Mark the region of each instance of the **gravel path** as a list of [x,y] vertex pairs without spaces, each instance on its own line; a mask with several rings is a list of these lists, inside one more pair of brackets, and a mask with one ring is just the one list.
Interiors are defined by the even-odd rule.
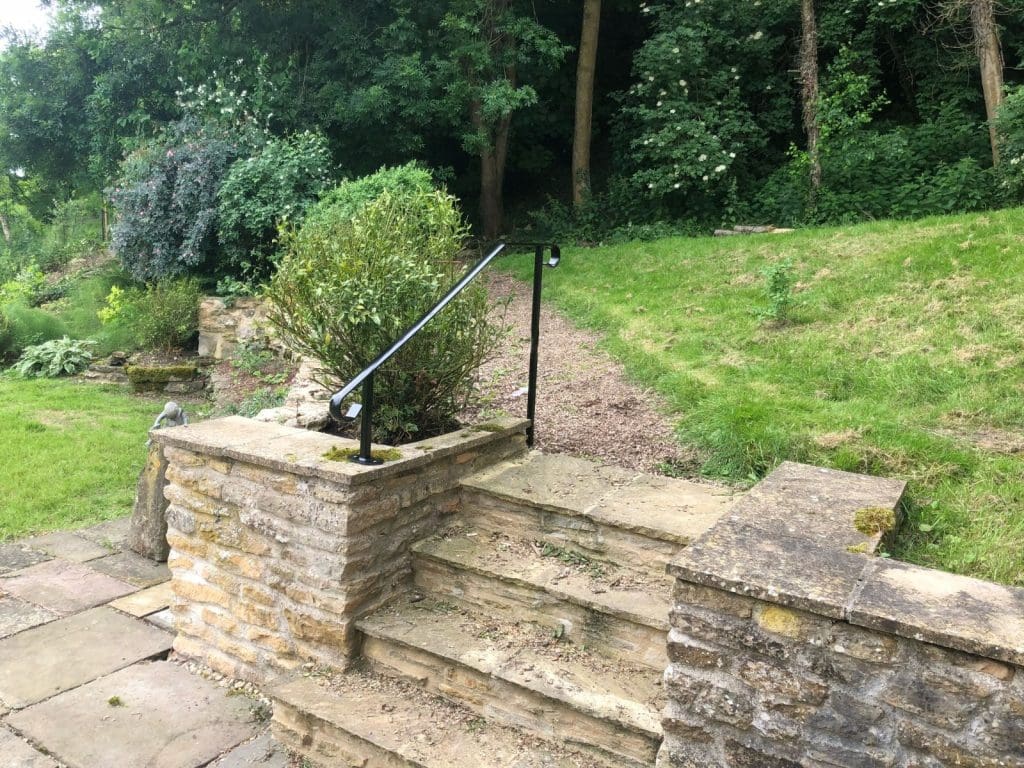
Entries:
[[[696,473],[696,456],[679,445],[673,436],[672,425],[661,397],[628,381],[621,366],[598,348],[600,335],[574,327],[565,317],[545,304],[542,309],[536,438],[536,446],[547,453],[567,453],[583,457],[605,459],[621,466],[654,472],[662,462],[669,462],[684,474]],[[505,274],[495,273],[487,277],[487,288],[494,299],[513,296],[506,319],[513,329],[496,358],[481,369],[483,400],[479,412],[505,411],[514,414],[525,414],[529,351],[531,287]]]

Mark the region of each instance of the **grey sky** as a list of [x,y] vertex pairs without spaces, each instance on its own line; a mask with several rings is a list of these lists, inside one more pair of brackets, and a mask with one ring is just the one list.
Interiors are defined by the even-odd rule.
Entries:
[[19,29],[27,31],[35,30],[42,31],[49,23],[49,12],[41,9],[37,0],[0,0],[0,27],[13,26]]

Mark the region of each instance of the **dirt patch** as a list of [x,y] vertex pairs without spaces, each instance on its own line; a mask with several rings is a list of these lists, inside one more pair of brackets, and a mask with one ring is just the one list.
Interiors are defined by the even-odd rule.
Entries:
[[1024,452],[1024,433],[1011,431],[992,427],[979,427],[972,429],[938,429],[934,431],[938,434],[962,442],[966,442],[979,449],[994,454],[1014,455]]
[[[588,458],[598,458],[631,468],[652,472],[667,464],[697,471],[697,455],[681,447],[675,439],[666,405],[658,395],[627,380],[620,365],[599,349],[600,335],[577,328],[558,312],[544,305],[541,315],[541,336],[536,427],[536,447],[548,453],[566,453]],[[480,372],[482,398],[477,407],[463,414],[463,419],[480,419],[500,411],[525,416],[529,353],[531,287],[507,275],[495,274],[487,277],[487,288],[494,299],[512,296],[505,319],[513,329],[497,354]]]

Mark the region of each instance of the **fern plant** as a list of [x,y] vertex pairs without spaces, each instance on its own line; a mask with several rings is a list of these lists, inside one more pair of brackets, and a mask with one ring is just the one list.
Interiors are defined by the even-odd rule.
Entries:
[[54,377],[76,374],[87,368],[93,358],[90,348],[94,346],[93,341],[73,340],[66,336],[62,338],[27,347],[15,365],[14,370],[23,377]]

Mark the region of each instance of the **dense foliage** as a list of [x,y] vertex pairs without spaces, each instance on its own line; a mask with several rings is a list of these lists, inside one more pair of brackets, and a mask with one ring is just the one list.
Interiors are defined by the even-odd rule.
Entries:
[[[330,387],[350,380],[438,300],[454,281],[461,265],[455,260],[467,232],[452,196],[432,189],[394,194],[386,191],[358,208],[354,215],[324,215],[346,210],[345,201],[359,196],[340,189],[330,197],[341,202],[311,216],[305,227],[286,238],[286,252],[268,291],[274,306],[270,319],[294,348],[322,361]],[[482,286],[468,288],[375,374],[375,439],[382,442],[401,442],[438,433],[449,428],[473,391],[475,371],[493,350],[499,329],[488,321],[488,299]]]
[[195,334],[198,324],[198,313],[201,294],[198,282],[194,279],[178,279],[151,283],[144,288],[134,287],[124,288],[112,286],[104,307],[97,313],[104,324],[122,332],[118,335],[135,347],[151,349],[156,348],[167,350],[186,346]]
[[278,229],[282,224],[300,222],[306,211],[317,199],[330,180],[331,159],[324,136],[307,132],[280,139],[272,138],[253,156],[239,160],[230,167],[217,193],[218,235],[226,269],[257,279],[267,277],[272,270]]
[[[608,0],[603,4],[593,100],[593,197],[559,209],[569,199],[576,47],[581,33],[580,4],[566,0],[427,0],[423,2],[298,0],[269,7],[261,0],[170,2],[163,0],[56,0],[57,22],[44,42],[13,36],[0,56],[0,162],[17,171],[0,192],[0,212],[9,226],[1,252],[53,211],[53,202],[111,187],[119,217],[114,242],[134,275],[147,278],[188,272],[261,279],[272,271],[279,225],[298,221],[336,167],[356,176],[416,159],[463,199],[480,199],[475,221],[486,238],[517,228],[574,229],[581,240],[700,229],[743,220],[790,224],[913,216],[1018,203],[1024,192],[1017,176],[1020,70],[1015,67],[1024,46],[1022,0],[1000,3],[994,20],[1005,65],[996,75],[1008,93],[996,131],[989,136],[990,73],[981,70],[971,0],[816,0],[812,5],[816,35],[809,59],[803,41],[807,7],[790,0],[763,0],[754,3]],[[804,68],[809,60],[816,66],[813,112],[818,142],[810,152]],[[255,134],[239,136],[243,113],[260,128]]]
[[189,117],[171,126],[160,138],[139,149],[125,160],[117,186],[110,193],[120,215],[113,230],[112,247],[129,273],[138,280],[150,280],[178,275],[188,271],[195,271],[212,257],[216,243],[217,219],[217,195],[221,182],[238,153],[238,146],[231,136],[211,125],[199,123],[195,118]]

